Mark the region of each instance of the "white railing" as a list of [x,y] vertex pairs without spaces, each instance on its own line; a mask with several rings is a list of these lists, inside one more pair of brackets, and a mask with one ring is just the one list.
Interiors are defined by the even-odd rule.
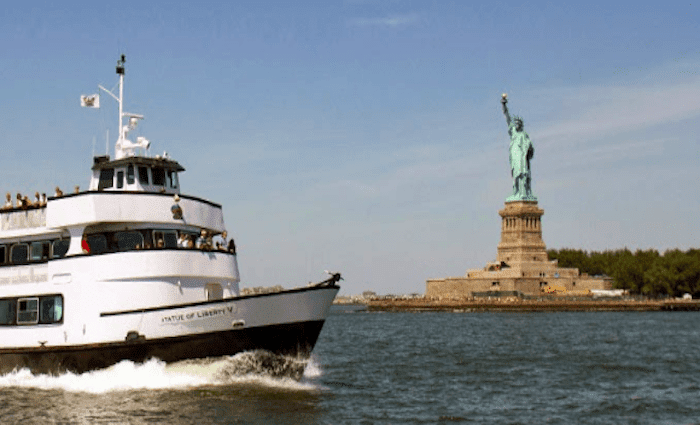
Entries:
[[0,212],[0,230],[3,231],[32,228],[41,227],[46,226],[46,208],[39,208],[37,209],[20,210],[10,211],[4,211]]

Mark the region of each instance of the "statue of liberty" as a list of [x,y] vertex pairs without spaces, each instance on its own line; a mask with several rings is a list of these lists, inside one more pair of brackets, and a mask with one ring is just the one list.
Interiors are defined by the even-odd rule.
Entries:
[[530,161],[534,155],[534,148],[528,134],[524,130],[523,118],[516,116],[511,116],[508,111],[507,104],[507,95],[503,93],[501,101],[503,109],[509,129],[508,132],[511,139],[509,147],[509,158],[513,183],[513,192],[506,200],[506,202],[515,201],[537,201],[531,190],[531,174]]

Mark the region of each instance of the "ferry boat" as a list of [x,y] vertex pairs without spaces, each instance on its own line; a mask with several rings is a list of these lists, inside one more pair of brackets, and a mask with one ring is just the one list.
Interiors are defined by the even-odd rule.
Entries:
[[[150,141],[140,136],[134,143],[126,137],[144,116],[123,111],[124,54],[117,63],[119,95],[99,86],[119,103],[119,133],[113,159],[106,155],[95,157],[88,190],[63,194],[57,189],[55,196],[32,203],[25,198],[15,206],[9,201],[0,211],[0,374],[26,367],[34,373],[82,372],[107,367],[126,359],[140,363],[154,357],[166,362],[231,355],[248,350],[265,350],[276,354],[309,357],[339,288],[340,273],[332,273],[326,281],[268,293],[241,294],[235,243],[227,241],[221,204],[180,192],[180,175],[185,168],[167,155],[149,156]],[[94,106],[93,99],[82,97],[83,105]]]

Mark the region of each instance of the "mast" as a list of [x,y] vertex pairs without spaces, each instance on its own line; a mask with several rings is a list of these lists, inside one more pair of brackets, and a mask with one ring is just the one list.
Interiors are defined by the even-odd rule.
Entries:
[[[115,147],[115,159],[120,159],[126,156],[134,156],[134,149],[139,148],[148,149],[150,145],[150,141],[144,137],[138,137],[136,144],[126,138],[129,132],[137,127],[138,121],[145,117],[140,114],[129,113],[123,111],[123,102],[125,67],[124,68],[125,56],[123,53],[117,63],[116,72],[119,76],[119,95],[118,97],[108,90],[100,85],[97,86],[110,95],[117,101],[119,106],[118,127],[118,138]],[[127,125],[123,125],[123,118],[128,116],[129,120]]]
[[123,53],[118,61],[116,68],[116,72],[119,76],[119,98],[117,99],[119,106],[119,120],[118,124],[119,134],[119,141],[123,140],[125,137],[125,129],[122,124],[123,122],[123,93],[124,79],[125,69],[124,65],[125,61],[125,56]]

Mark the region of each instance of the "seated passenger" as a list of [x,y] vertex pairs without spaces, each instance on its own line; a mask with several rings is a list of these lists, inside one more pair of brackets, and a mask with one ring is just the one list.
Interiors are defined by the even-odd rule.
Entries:
[[200,249],[204,249],[204,247],[206,243],[206,230],[202,230],[200,235],[197,239],[195,243],[195,248]]
[[177,247],[180,248],[185,248],[186,241],[186,237],[184,233],[180,233],[177,242]]
[[8,191],[8,193],[6,193],[6,202],[2,208],[3,210],[12,209],[13,207],[11,195]]
[[58,186],[56,186],[55,191],[55,197],[61,197],[63,196],[63,192],[61,190]]
[[227,231],[223,231],[221,235],[221,242],[217,241],[216,245],[217,249],[217,250],[226,251],[226,247]]
[[89,254],[90,252],[90,248],[86,235],[83,235],[81,243],[82,252],[85,254]]
[[194,248],[194,244],[193,239],[191,235],[187,235],[186,238],[185,244],[185,248],[189,249],[193,249]]
[[164,240],[162,239],[158,239],[156,244],[157,248],[163,248],[165,247]]
[[22,200],[23,205],[22,208],[25,209],[26,209],[33,206],[32,202],[29,199],[27,195],[25,195]]

